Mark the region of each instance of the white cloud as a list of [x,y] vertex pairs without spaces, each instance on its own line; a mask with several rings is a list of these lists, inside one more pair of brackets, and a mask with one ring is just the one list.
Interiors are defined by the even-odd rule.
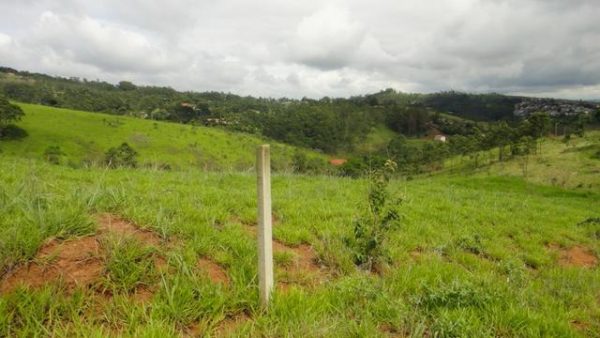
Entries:
[[7,14],[0,23],[0,64],[14,68],[60,75],[98,78],[114,82],[125,79],[144,84],[166,85],[185,90],[216,90],[265,96],[311,97],[356,95],[390,87],[406,91],[432,91],[450,89],[591,98],[600,98],[600,27],[597,23],[600,2],[593,0],[456,0],[408,1],[376,0],[368,2],[353,0],[308,1],[294,2],[275,0],[244,1],[240,0],[213,1],[174,0],[167,2],[157,0],[107,1],[79,0],[29,0],[25,1],[0,1],[0,12]]

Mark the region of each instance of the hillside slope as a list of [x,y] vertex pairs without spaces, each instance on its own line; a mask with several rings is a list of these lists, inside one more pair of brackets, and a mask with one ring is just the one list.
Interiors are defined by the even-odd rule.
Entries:
[[[256,269],[256,195],[254,175],[241,173],[211,173],[97,169],[79,170],[0,154],[0,285],[0,336],[119,336],[370,337],[408,336],[413,337],[541,337],[597,337],[600,330],[600,292],[598,203],[600,194],[531,184],[514,177],[439,177],[392,182],[391,195],[403,198],[401,225],[385,244],[390,256],[390,268],[379,275],[355,269],[346,240],[354,233],[353,220],[366,209],[367,181],[319,176],[273,175],[274,244],[277,288],[269,311],[262,311],[258,305]],[[62,280],[56,266],[71,273]]]
[[136,118],[78,111],[37,105],[19,103],[26,115],[17,125],[26,131],[29,135],[21,140],[3,140],[0,144],[0,149],[7,154],[42,159],[45,149],[50,146],[59,146],[65,154],[63,162],[75,167],[87,164],[102,163],[106,150],[126,142],[139,153],[139,164],[147,166],[168,166],[181,169],[189,168],[246,170],[254,166],[255,146],[264,143],[270,143],[272,148],[272,158],[274,169],[289,170],[292,165],[292,156],[298,150],[313,158],[320,158],[325,163],[324,157],[314,152],[270,141],[246,134],[226,131],[220,129],[146,120]]
[[568,142],[558,137],[546,137],[541,142],[541,153],[509,157],[502,162],[498,161],[498,148],[478,153],[478,168],[474,166],[475,160],[473,156],[456,156],[446,161],[444,169],[437,173],[437,175],[451,174],[468,175],[477,174],[481,175],[506,176],[519,177],[531,183],[564,188],[581,190],[600,191],[600,131],[594,130],[587,132],[584,137],[574,137]]

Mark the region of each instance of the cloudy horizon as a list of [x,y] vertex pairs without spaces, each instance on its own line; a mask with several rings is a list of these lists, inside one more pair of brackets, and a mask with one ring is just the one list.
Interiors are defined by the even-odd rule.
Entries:
[[58,76],[97,79],[114,83],[123,80],[145,85],[169,86],[179,90],[218,91],[265,97],[345,97],[375,92],[389,87],[400,91],[425,93],[446,90],[499,93],[577,99],[600,99],[600,27],[597,23],[600,2],[592,0],[533,0],[369,1],[314,1],[292,2],[272,0],[251,2],[237,0],[215,1],[174,0],[167,3],[155,0],[116,1],[64,0],[0,0],[0,10],[5,18],[0,23],[0,65]]

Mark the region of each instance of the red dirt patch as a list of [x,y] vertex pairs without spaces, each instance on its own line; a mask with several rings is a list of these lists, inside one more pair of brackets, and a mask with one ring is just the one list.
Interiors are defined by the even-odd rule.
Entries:
[[229,285],[229,278],[225,270],[219,265],[211,260],[204,258],[200,258],[197,263],[197,267],[202,271],[206,273],[210,280],[216,283],[220,283],[225,285]]
[[405,335],[401,332],[397,330],[391,325],[389,323],[385,323],[379,326],[379,330],[383,332],[385,336],[390,337],[405,337],[408,335]]
[[135,225],[116,216],[109,214],[102,214],[97,217],[100,233],[104,233],[108,232],[124,236],[129,236],[134,237],[143,243],[153,246],[158,246],[161,242],[160,236],[153,232],[148,230],[142,229]]
[[91,236],[60,242],[52,240],[43,245],[33,261],[19,267],[2,281],[0,288],[0,293],[9,292],[21,284],[36,288],[52,281],[62,280],[67,290],[71,291],[77,286],[88,286],[94,283],[103,273],[104,267],[100,245],[96,236]]
[[588,249],[580,246],[574,246],[568,249],[562,249],[560,252],[559,261],[559,265],[565,267],[569,266],[582,267],[590,268],[596,266],[598,261],[597,257]]
[[339,158],[329,159],[329,163],[334,166],[340,166],[346,163],[347,161],[347,159]]
[[323,283],[326,278],[326,273],[317,262],[318,259],[316,254],[311,246],[304,244],[294,247],[288,246],[274,239],[273,244],[273,249],[275,254],[280,253],[288,253],[293,256],[292,261],[288,264],[275,264],[277,284],[277,287],[282,291],[287,291],[291,285],[314,286]]
[[251,320],[251,316],[243,312],[232,316],[227,317],[218,324],[214,331],[216,337],[224,337],[232,335],[236,330],[246,322]]
[[579,320],[573,320],[570,322],[577,330],[581,331],[585,331],[590,328],[590,324]]
[[[318,258],[313,248],[309,245],[305,244],[301,244],[297,246],[289,246],[277,240],[273,240],[273,248],[274,254],[283,253],[288,253],[293,256],[292,263],[283,265],[275,263],[277,286],[282,291],[288,290],[291,285],[303,285],[308,286],[322,284],[326,279],[327,275],[323,268],[318,263]],[[255,239],[257,235],[257,226],[244,225],[244,230]]]
[[[105,261],[106,253],[100,244],[103,238],[109,234],[116,234],[120,236],[131,236],[148,245],[158,246],[161,238],[153,232],[139,229],[132,224],[112,215],[105,214],[98,216],[99,228],[98,233],[92,236],[69,239],[64,241],[52,240],[47,241],[39,250],[34,259],[29,262],[19,266],[7,274],[0,283],[0,293],[5,293],[14,290],[18,285],[22,285],[34,288],[38,288],[46,284],[62,282],[68,294],[78,287],[89,287],[94,285],[105,272]],[[154,261],[158,269],[165,269],[166,263],[163,258],[157,256]]]

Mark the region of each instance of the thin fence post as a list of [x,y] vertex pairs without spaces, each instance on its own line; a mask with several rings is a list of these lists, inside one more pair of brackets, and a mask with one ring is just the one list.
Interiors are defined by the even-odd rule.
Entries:
[[257,150],[257,181],[258,203],[258,263],[259,285],[259,294],[261,305],[266,308],[268,305],[274,283],[273,276],[272,228],[271,197],[270,158],[270,150],[269,145],[260,145]]

